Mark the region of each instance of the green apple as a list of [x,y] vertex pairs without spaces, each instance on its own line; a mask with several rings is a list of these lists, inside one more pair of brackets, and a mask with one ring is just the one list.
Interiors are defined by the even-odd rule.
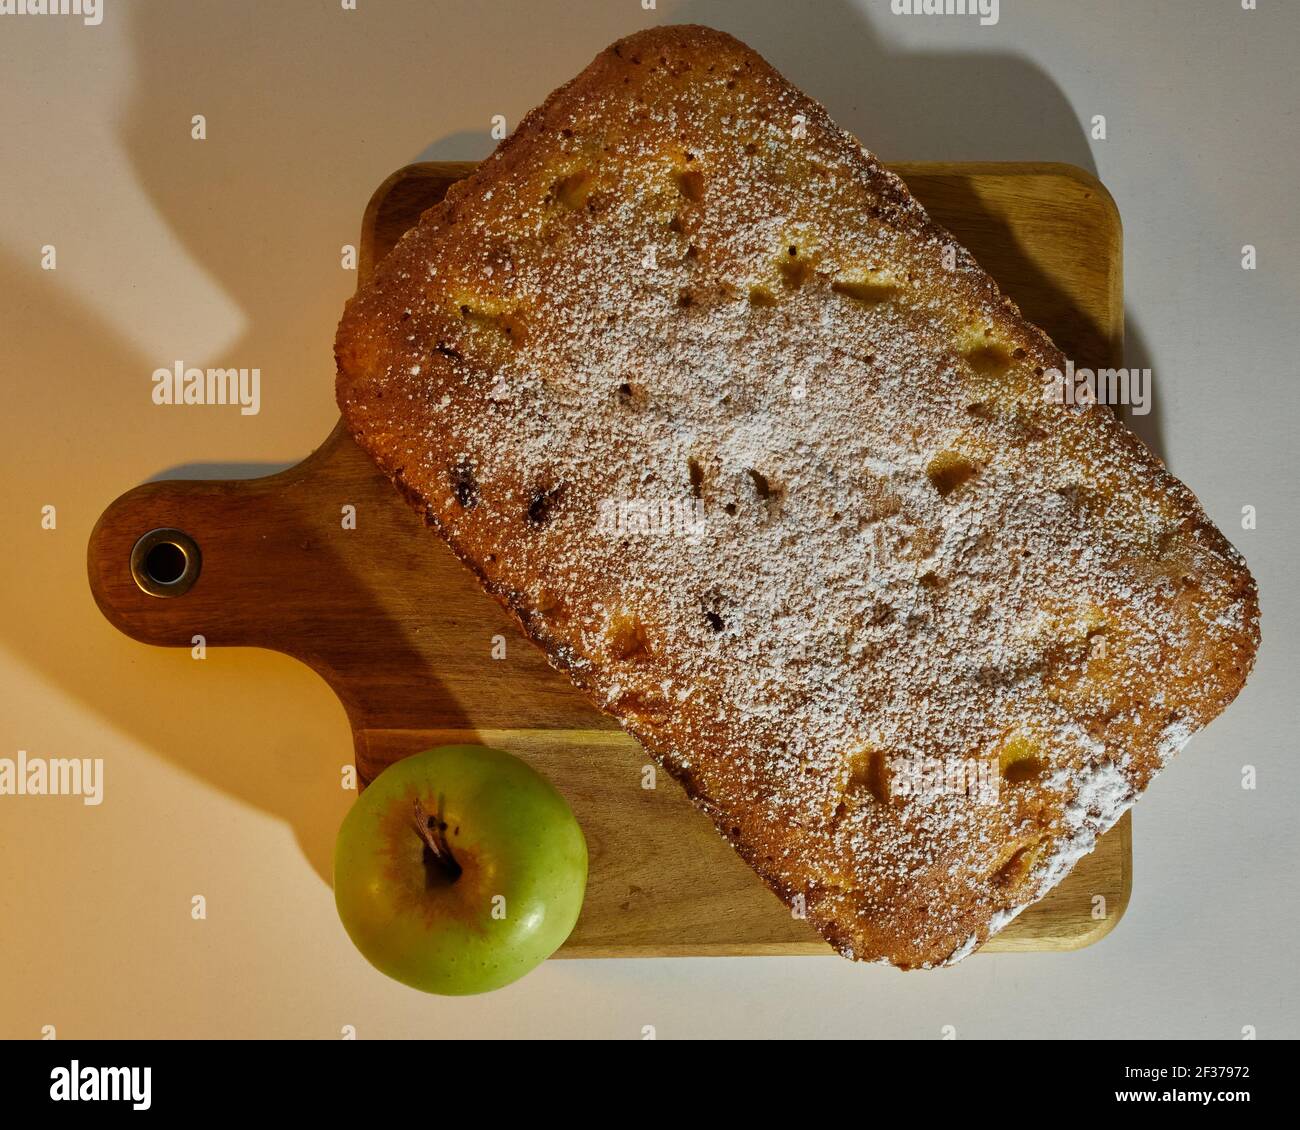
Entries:
[[481,746],[440,746],[391,764],[366,788],[344,820],[335,846],[334,875],[335,902],[345,929],[362,954],[382,972],[410,986],[432,993],[460,995],[490,991],[517,980],[551,955],[569,935],[581,910],[587,875],[587,850],[583,833],[567,803],[550,782],[523,761],[503,751]]

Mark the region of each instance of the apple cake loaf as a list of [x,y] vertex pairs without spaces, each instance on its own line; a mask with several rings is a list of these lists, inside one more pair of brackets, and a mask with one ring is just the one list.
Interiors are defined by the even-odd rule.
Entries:
[[1060,881],[1198,728],[1218,715],[1241,689],[1258,645],[1258,602],[1248,568],[1183,484],[1104,408],[1045,396],[1045,379],[1065,358],[875,157],[744,44],[711,29],[678,25],[620,40],[525,118],[489,159],[422,217],[348,304],[337,335],[338,401],[354,437],[559,668],[643,743],[765,881],[847,957],[920,968],[961,959]]

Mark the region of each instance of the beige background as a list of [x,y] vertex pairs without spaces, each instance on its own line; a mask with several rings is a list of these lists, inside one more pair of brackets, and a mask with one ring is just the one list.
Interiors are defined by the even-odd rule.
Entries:
[[[169,1036],[337,1037],[348,1023],[362,1036],[562,1035],[635,1038],[650,1024],[661,1037],[887,1035],[936,1038],[948,1023],[962,1036],[1184,1036],[1297,1035],[1295,670],[1300,667],[1295,580],[1296,313],[1300,282],[1295,203],[1300,4],[1269,0],[1249,14],[1234,0],[1002,0],[1001,23],[891,16],[887,0],[663,0],[649,13],[635,0],[362,1],[349,13],[335,0],[106,0],[102,27],[51,17],[0,17],[0,369],[6,409],[0,421],[5,551],[0,557],[0,755],[104,757],[107,799],[96,809],[69,798],[0,798],[0,1037]],[[253,475],[300,460],[333,425],[331,340],[354,275],[338,265],[373,187],[409,160],[485,156],[492,114],[516,120],[613,38],[654,22],[709,22],[746,38],[886,159],[1065,159],[1095,170],[1115,194],[1126,223],[1130,361],[1155,367],[1157,412],[1141,427],[1249,557],[1263,590],[1265,643],[1254,679],[1234,709],[1196,740],[1135,812],[1135,895],[1126,919],[1103,944],[1072,955],[979,956],[950,971],[905,976],[832,958],[555,962],[497,995],[460,1001],[423,997],[371,972],[341,931],[326,881],[334,832],[351,798],[337,783],[351,746],[343,711],[320,680],[290,659],[257,652],[213,650],[205,662],[129,642],[99,617],[86,586],[83,549],[96,516],[118,493],[154,475]],[[261,367],[263,411],[154,407],[149,374],[174,362]],[[1240,270],[1240,247],[1258,244],[1261,270]],[[1085,125],[1105,113],[1110,139],[1091,142]],[[40,246],[57,245],[58,270],[40,270]],[[1242,505],[1258,506],[1259,530],[1240,530]],[[57,531],[39,529],[42,505],[58,506]],[[189,139],[195,113],[207,115],[209,140]],[[1240,789],[1244,764],[1258,767],[1259,789]],[[190,919],[192,895],[207,897],[207,921]]]

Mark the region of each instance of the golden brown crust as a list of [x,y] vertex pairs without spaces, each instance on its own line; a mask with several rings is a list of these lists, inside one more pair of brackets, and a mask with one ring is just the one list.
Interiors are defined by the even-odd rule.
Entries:
[[1053,886],[1135,799],[1187,736],[1222,711],[1243,685],[1258,642],[1258,607],[1250,573],[1186,488],[1107,412],[1046,402],[1042,377],[1065,359],[871,155],[745,46],[711,29],[672,26],[622,39],[554,94],[404,239],[347,307],[337,340],[339,402],[353,435],[548,655],[673,773],[752,867],[845,955],[913,967],[958,960]]

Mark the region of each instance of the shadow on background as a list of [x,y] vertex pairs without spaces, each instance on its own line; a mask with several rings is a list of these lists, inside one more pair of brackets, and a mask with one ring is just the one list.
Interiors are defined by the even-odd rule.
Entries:
[[[115,632],[96,608],[87,582],[86,547],[92,525],[115,495],[135,485],[103,474],[101,459],[111,467],[119,437],[105,436],[94,449],[72,448],[52,425],[40,459],[18,465],[7,486],[30,505],[50,500],[59,504],[58,533],[38,533],[3,557],[4,590],[23,595],[9,604],[0,632],[0,641],[43,677],[95,708],[107,729],[115,729],[224,792],[288,821],[313,869],[328,877],[335,833],[349,797],[338,787],[338,766],[349,759],[343,710],[307,668],[260,650],[213,648],[204,662],[192,661],[188,650],[144,647]],[[39,371],[70,376],[53,390],[45,409],[52,419],[86,413],[87,383],[75,376],[90,369],[98,382],[111,373],[144,380],[153,366],[116,331],[65,293],[58,302],[43,303],[40,318],[14,321],[6,344],[15,356],[39,359]],[[51,280],[31,264],[0,253],[0,274],[5,286],[48,290]],[[258,682],[283,688],[277,697],[247,693]],[[236,464],[213,468],[221,472],[264,469]],[[58,752],[96,757],[100,751],[87,748]]]
[[414,158],[414,162],[482,161],[491,153],[494,144],[486,132],[459,131],[430,143]]
[[298,460],[285,463],[261,462],[209,462],[180,464],[160,471],[149,477],[148,482],[180,480],[227,480],[257,478],[271,475],[295,465]]
[[[510,22],[482,5],[393,0],[367,13],[364,33],[342,19],[304,35],[301,9],[254,0],[229,0],[218,7],[158,0],[123,9],[134,51],[135,88],[120,134],[142,188],[188,252],[246,313],[247,332],[222,353],[249,365],[274,356],[281,366],[281,397],[268,397],[261,426],[297,436],[306,420],[322,440],[334,422],[329,345],[339,306],[338,244],[355,236],[369,191],[407,160],[481,159],[491,149],[486,127],[492,111],[511,112],[513,122],[614,38],[657,22],[705,22],[739,35],[828,108],[834,118],[888,160],[1060,160],[1096,170],[1077,116],[1052,78],[1033,62],[1002,50],[898,52],[886,46],[852,4],[834,0],[809,7],[777,0],[696,0],[644,14],[636,4],[547,6]],[[99,616],[87,590],[83,547],[96,516],[134,482],[86,481],[87,466],[111,465],[124,439],[106,435],[94,451],[61,449],[55,434],[41,462],[19,465],[12,488],[19,498],[77,499],[83,511],[66,514],[57,543],[40,542],[37,558],[3,567],[25,596],[3,623],[3,641],[49,679],[100,710],[106,721],[195,776],[288,822],[315,871],[328,877],[334,835],[349,798],[338,787],[337,768],[352,752],[339,738],[343,711],[305,670],[254,650],[214,651],[203,665],[184,652],[141,647],[117,635]],[[64,375],[67,385],[51,390],[42,410],[83,414],[106,387],[134,389],[164,358],[144,357],[122,334],[63,293],[9,333],[8,348],[35,372]],[[406,133],[421,108],[454,99],[483,131],[463,130],[412,147]],[[0,252],[0,280],[8,293],[49,292],[59,279]],[[268,465],[235,460],[173,467],[154,478],[261,475]],[[205,419],[204,444],[214,450],[242,451],[249,435],[238,416]],[[1132,364],[1152,365],[1139,327],[1129,322],[1127,356]],[[511,75],[523,101],[495,107],[494,76]],[[471,26],[474,42],[499,45],[490,62],[459,50]],[[129,442],[140,443],[174,425],[154,415]],[[198,145],[188,138],[190,117],[206,114],[210,139]],[[1154,414],[1138,421],[1140,433],[1159,450],[1159,426]],[[244,696],[249,680],[270,680],[283,694]]]

